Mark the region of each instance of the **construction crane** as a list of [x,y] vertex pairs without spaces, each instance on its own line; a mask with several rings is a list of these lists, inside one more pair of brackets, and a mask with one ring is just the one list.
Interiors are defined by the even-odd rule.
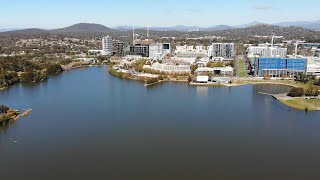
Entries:
[[295,47],[295,57],[297,60],[298,50],[298,45],[300,44],[304,44],[304,41],[302,41],[296,40]]
[[284,37],[282,36],[277,36],[273,35],[271,41],[271,49],[270,47],[271,52],[270,56],[273,57],[273,53],[274,39],[276,38],[280,39]]

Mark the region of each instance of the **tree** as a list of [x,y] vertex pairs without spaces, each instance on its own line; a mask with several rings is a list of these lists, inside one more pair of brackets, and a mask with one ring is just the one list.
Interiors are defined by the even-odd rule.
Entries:
[[315,85],[320,86],[320,77],[319,79],[315,84]]
[[138,62],[133,63],[133,65],[132,65],[135,71],[140,72],[144,71],[143,70],[143,66],[146,64],[146,60],[145,59],[141,59],[141,60],[136,61]]
[[47,73],[50,74],[55,74],[63,71],[62,67],[60,66],[62,65],[56,64],[52,64],[48,66],[47,69]]
[[191,72],[193,75],[198,68],[198,65],[193,65],[191,68]]
[[190,75],[188,75],[188,83],[192,82],[193,81],[193,77]]

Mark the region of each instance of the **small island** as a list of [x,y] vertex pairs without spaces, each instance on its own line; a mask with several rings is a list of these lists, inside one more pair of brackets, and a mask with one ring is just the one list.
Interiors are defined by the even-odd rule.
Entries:
[[32,110],[30,109],[28,109],[24,111],[21,113],[17,110],[12,109],[3,105],[0,105],[0,126],[4,126],[23,117],[28,115]]

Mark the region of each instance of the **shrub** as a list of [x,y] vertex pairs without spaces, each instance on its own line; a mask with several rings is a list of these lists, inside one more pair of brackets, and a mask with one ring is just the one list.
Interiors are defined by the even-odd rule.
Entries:
[[303,88],[297,88],[295,87],[291,89],[287,95],[293,97],[302,97],[305,93]]
[[20,75],[22,76],[20,78],[21,82],[25,83],[29,83],[33,81],[33,72],[26,72]]
[[315,86],[311,86],[306,90],[305,95],[308,96],[319,96],[319,92],[318,88],[314,87]]
[[47,69],[47,73],[50,74],[55,74],[63,71],[62,67],[60,66],[62,65],[56,64],[52,64],[48,66]]
[[149,78],[148,80],[147,78],[146,84],[151,84],[155,83],[159,81],[158,78]]
[[0,105],[0,115],[2,113],[6,113],[9,109],[9,108],[3,105]]

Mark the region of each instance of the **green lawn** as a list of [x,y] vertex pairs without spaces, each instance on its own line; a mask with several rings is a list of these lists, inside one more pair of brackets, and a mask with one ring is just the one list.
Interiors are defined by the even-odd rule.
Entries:
[[280,102],[290,107],[301,110],[305,110],[306,108],[311,111],[315,110],[319,110],[320,108],[320,100],[318,99],[308,99],[294,98],[296,99],[288,100],[280,100]]
[[247,74],[245,66],[245,63],[243,59],[239,59],[238,64],[238,70],[239,76],[240,78],[245,77],[246,77]]

